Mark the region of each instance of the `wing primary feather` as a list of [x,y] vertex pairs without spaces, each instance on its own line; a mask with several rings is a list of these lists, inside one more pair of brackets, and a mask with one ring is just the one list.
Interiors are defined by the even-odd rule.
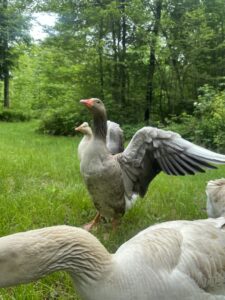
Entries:
[[167,163],[165,161],[164,157],[160,156],[162,157],[160,157],[157,159],[163,171],[169,175],[173,175],[173,174],[167,165]]
[[179,175],[182,175],[183,176],[187,174],[187,171],[181,166],[179,162],[178,163],[174,157],[173,158],[173,164],[175,168],[179,171]]
[[187,162],[182,158],[178,156],[175,157],[177,158],[175,158],[177,162],[181,165],[182,165],[183,169],[184,167],[186,171],[187,169],[187,173],[191,175],[194,175],[197,171],[201,172],[205,172],[204,169],[199,168],[195,168],[193,165],[188,162]]
[[194,144],[182,138],[178,139],[176,139],[172,141],[173,145],[174,143],[178,145],[179,146],[180,145],[183,149],[184,153],[187,154],[192,157],[196,157],[198,159],[203,160],[209,162],[220,164],[224,164],[225,162],[225,155],[220,154],[204,148],[200,146]]
[[160,157],[158,157],[157,160],[160,167],[162,171],[166,172],[163,164]]
[[179,165],[183,167],[182,168],[186,171],[186,174],[193,175],[196,173],[196,169],[191,166],[190,164],[186,163],[183,159],[176,155],[175,154],[174,158]]
[[196,171],[203,172],[205,168],[216,169],[216,167],[207,163],[203,162],[199,160],[197,160],[194,158],[192,158],[187,155],[183,154],[179,155],[181,156],[182,160],[193,166],[196,170]]
[[173,164],[172,157],[164,157],[165,162],[171,171],[173,175],[182,175],[182,173],[178,170],[176,168]]
[[186,154],[182,154],[186,157],[192,160],[193,161],[197,162],[199,164],[203,167],[211,169],[217,169],[217,167],[213,165],[210,164],[208,159],[205,159],[201,157],[198,157],[187,154],[189,153],[184,153]]

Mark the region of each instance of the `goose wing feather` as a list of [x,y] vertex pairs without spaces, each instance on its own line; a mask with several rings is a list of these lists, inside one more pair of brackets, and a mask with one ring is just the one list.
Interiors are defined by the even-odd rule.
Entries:
[[138,130],[122,154],[117,157],[124,175],[124,182],[130,182],[125,186],[127,195],[131,195],[133,191],[141,196],[144,196],[151,180],[161,171],[162,171],[169,175],[192,175],[198,172],[205,172],[205,169],[210,168],[217,168],[210,163],[221,164],[225,164],[225,156],[196,145],[184,139],[177,133],[152,127],[143,127],[142,129]]
[[124,148],[124,140],[123,131],[120,126],[120,125],[114,122],[108,120],[107,123],[107,129],[106,144],[108,149],[111,154],[115,154],[118,153],[123,152]]

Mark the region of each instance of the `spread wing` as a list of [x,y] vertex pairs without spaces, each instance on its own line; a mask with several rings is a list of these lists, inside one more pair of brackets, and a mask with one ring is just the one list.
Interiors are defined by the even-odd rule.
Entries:
[[119,124],[116,123],[108,120],[107,123],[107,130],[106,143],[107,147],[111,154],[115,154],[118,153],[123,152],[124,148],[124,141],[123,132],[119,125]]
[[193,175],[198,172],[205,172],[205,168],[217,168],[210,163],[221,164],[225,164],[225,156],[203,148],[192,143],[184,139],[177,133],[163,130],[152,127],[144,127],[136,132],[124,152],[117,157],[123,172],[123,176],[127,195],[132,195],[132,193],[137,193],[141,196],[144,196],[151,181],[160,171],[162,171],[169,175]]

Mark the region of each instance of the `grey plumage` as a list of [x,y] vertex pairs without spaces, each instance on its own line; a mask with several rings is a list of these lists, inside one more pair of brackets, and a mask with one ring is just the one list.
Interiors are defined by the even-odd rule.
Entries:
[[[116,154],[122,152],[124,149],[124,142],[123,131],[120,126],[120,125],[114,122],[108,120],[107,123],[106,148],[107,146],[107,148],[111,154]],[[88,142],[90,142],[91,138],[93,137],[93,133],[91,128],[87,122],[83,122],[80,126],[76,127],[75,130],[81,132],[84,136],[80,142],[78,146],[78,156],[80,160],[83,152],[86,147]]]
[[161,171],[162,171],[169,175],[193,175],[198,172],[204,172],[207,168],[212,169],[217,168],[210,163],[225,164],[225,156],[211,151],[187,141],[175,132],[167,131],[152,127],[144,127],[135,133],[132,139],[125,150],[118,158],[122,169],[125,170],[125,174],[132,182],[132,191],[144,196],[151,180]]
[[124,149],[124,140],[123,131],[119,125],[117,123],[107,120],[107,130],[106,141],[106,145],[109,150],[110,153],[112,154],[116,154],[122,152]]
[[93,142],[89,144],[88,148],[81,163],[81,171],[90,194],[96,207],[103,216],[117,218],[119,213],[123,214],[135,198],[134,195],[138,194],[142,197],[145,195],[149,185],[156,175],[162,171],[169,175],[193,175],[198,172],[203,172],[207,169],[216,168],[213,164],[225,164],[225,156],[203,148],[185,140],[178,134],[171,131],[167,131],[152,127],[144,127],[137,131],[124,151],[116,155],[112,156],[106,148],[106,122],[107,120],[105,107],[101,100],[94,98],[80,101],[89,109],[93,116],[94,130],[94,135]]

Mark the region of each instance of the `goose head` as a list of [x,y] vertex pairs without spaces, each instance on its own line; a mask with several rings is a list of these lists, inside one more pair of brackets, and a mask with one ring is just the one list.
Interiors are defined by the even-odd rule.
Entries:
[[107,128],[107,117],[106,110],[104,104],[100,99],[96,98],[92,98],[88,99],[84,99],[80,100],[80,103],[87,107],[90,112],[92,113],[93,117],[93,131],[94,137],[103,140],[105,144],[106,142]]
[[103,103],[100,99],[96,98],[91,98],[89,99],[84,99],[80,100],[80,104],[81,103],[87,107],[90,111],[92,113],[95,115],[101,114],[102,115],[106,115],[106,111],[105,107]]
[[78,131],[85,135],[91,136],[92,135],[92,131],[91,128],[87,122],[83,122],[80,126],[74,128],[76,132],[77,131]]

